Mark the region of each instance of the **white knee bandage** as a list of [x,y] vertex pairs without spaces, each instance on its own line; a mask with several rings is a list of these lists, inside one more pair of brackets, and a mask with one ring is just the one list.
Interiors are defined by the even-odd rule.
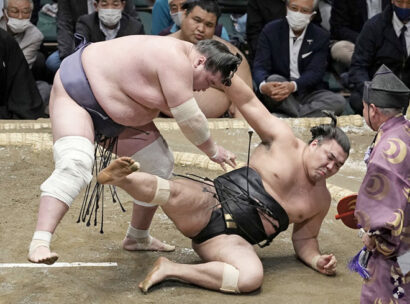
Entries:
[[[168,146],[165,140],[161,136],[149,145],[132,155],[132,158],[140,163],[140,167],[139,172],[144,172],[159,176],[160,177],[168,180],[171,176],[174,164],[174,160],[173,155]],[[147,207],[152,207],[157,205],[155,204],[142,202],[137,200],[133,200],[135,204]]]
[[235,293],[239,293],[238,283],[239,277],[239,270],[230,264],[224,263],[224,268],[223,272],[222,285],[220,289],[221,291],[226,292]]
[[50,196],[56,198],[61,201],[70,206],[83,187],[91,181],[92,177],[92,170],[94,159],[94,145],[87,138],[78,136],[67,136],[61,138],[55,142],[53,149],[54,155],[55,169],[52,174],[41,186],[42,196]]
[[52,235],[50,232],[44,231],[36,231],[33,236],[33,238],[30,245],[29,250],[30,253],[37,248],[41,246],[44,246],[48,248],[50,247],[50,244]]
[[205,116],[198,106],[194,98],[192,98],[184,103],[176,107],[170,109],[172,114],[184,135],[196,146],[200,145],[209,139],[210,133],[206,117]]
[[169,199],[170,193],[170,186],[169,181],[161,178],[157,176],[155,176],[157,181],[157,184],[155,194],[153,199],[150,203],[154,204],[163,205],[167,203]]

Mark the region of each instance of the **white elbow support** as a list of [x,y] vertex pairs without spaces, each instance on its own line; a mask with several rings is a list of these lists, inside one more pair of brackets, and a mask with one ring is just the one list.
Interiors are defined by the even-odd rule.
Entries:
[[184,135],[196,146],[200,145],[209,139],[210,135],[210,131],[208,125],[207,120],[205,116],[198,106],[194,98],[192,98],[184,103],[176,107],[170,109],[172,114]]
[[169,181],[161,178],[157,176],[155,176],[157,180],[156,190],[155,193],[154,197],[150,203],[152,204],[163,205],[167,203],[169,199],[170,195],[170,186]]
[[92,180],[92,169],[94,161],[94,144],[90,142],[87,138],[79,136],[67,136],[59,139],[55,142],[53,147],[55,168],[50,177],[42,184],[40,188],[42,192],[41,196],[50,196],[58,199],[66,204],[70,207],[72,203],[83,187],[87,185]]
[[238,286],[239,274],[239,270],[230,264],[224,263],[224,267],[222,281],[222,285],[220,289],[221,291],[225,292],[234,293],[238,293],[240,292]]

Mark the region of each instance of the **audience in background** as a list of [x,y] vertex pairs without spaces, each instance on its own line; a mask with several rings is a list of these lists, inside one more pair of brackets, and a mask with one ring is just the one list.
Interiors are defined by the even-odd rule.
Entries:
[[335,63],[334,68],[338,74],[345,72],[349,69],[356,41],[365,22],[381,12],[389,4],[391,0],[333,0],[331,12],[330,23],[331,39],[336,41],[331,48],[331,56]]
[[[197,7],[197,3],[218,1],[192,0],[157,0],[147,1],[147,5],[152,5],[152,34],[171,35],[176,38],[194,43],[204,39],[228,40],[222,42],[228,46],[232,52],[241,54],[244,59],[237,73],[252,88],[252,77],[247,59],[252,64],[255,59],[253,88],[270,111],[293,117],[321,115],[320,110],[324,109],[333,110],[339,115],[343,113],[344,97],[326,90],[326,82],[333,84],[328,76],[335,72],[340,75],[347,89],[344,93],[350,95],[350,105],[355,113],[362,114],[362,97],[363,83],[370,79],[383,63],[396,73],[406,85],[410,86],[410,70],[408,60],[410,40],[410,31],[403,30],[409,28],[410,3],[400,0],[312,0],[314,7],[322,9],[322,19],[318,10],[314,13],[305,12],[301,7],[311,0],[250,0],[246,8],[246,41],[234,45],[228,42],[230,38],[225,28],[217,22],[221,13]],[[144,34],[144,28],[139,18],[133,0],[59,0],[57,15],[57,50],[51,53],[46,62],[44,56],[49,54],[42,49],[43,35],[36,27],[41,0],[0,0],[0,7],[6,6],[0,11],[0,28],[9,33],[2,33],[3,42],[12,36],[18,44],[26,61],[29,75],[25,75],[25,66],[16,68],[14,77],[3,68],[7,65],[12,70],[11,65],[18,62],[18,56],[12,59],[5,50],[6,45],[2,44],[3,58],[2,79],[27,78],[26,85],[31,88],[33,77],[37,80],[37,90],[31,89],[25,92],[30,96],[27,103],[39,107],[35,100],[39,92],[47,106],[51,84],[40,80],[50,81],[64,58],[72,53],[79,42],[75,40],[74,33],[80,34],[90,43],[133,34]],[[241,117],[222,91],[211,89],[206,92],[195,92],[198,102],[207,117]],[[19,89],[12,88],[4,82],[1,86],[1,96],[24,95]],[[290,21],[300,27],[300,23],[306,23],[301,29],[289,25]],[[296,3],[295,11],[289,12],[290,3]],[[328,49],[329,37],[329,23],[332,45]],[[24,117],[24,114],[4,114],[9,116]],[[191,7],[189,11],[183,8],[185,2]],[[331,70],[327,66],[327,59],[331,59]],[[339,90],[338,86],[331,85],[332,90]],[[45,63],[51,72],[45,73]],[[7,113],[2,104],[2,112]],[[331,6],[330,21],[328,14]]]
[[313,0],[288,0],[286,17],[273,21],[267,24],[260,35],[253,67],[253,76],[266,107],[272,112],[291,117],[308,117],[323,116],[322,110],[331,110],[337,115],[341,115],[345,106],[345,100],[343,96],[324,89],[323,79],[327,64],[329,41],[329,33],[319,26],[310,22],[315,13],[317,1]]
[[40,117],[45,117],[45,106],[38,90],[34,79],[23,53],[20,48],[16,40],[6,31],[0,29],[0,119],[36,119]]
[[44,37],[40,30],[29,21],[33,11],[33,0],[9,0],[5,2],[5,6],[3,10],[3,16],[0,20],[0,27],[10,33],[17,42],[25,57],[30,69],[33,73],[34,78],[37,80],[36,84],[40,94],[44,103],[48,104],[51,89],[51,85],[40,77],[45,71],[45,59],[43,53],[40,52],[40,48],[43,41]]
[[358,114],[362,114],[363,108],[362,101],[364,82],[372,79],[375,73],[383,63],[385,65],[404,82],[406,86],[410,87],[410,62],[409,58],[410,44],[410,1],[392,0],[392,4],[387,6],[382,13],[377,15],[365,23],[361,32],[357,39],[349,73],[349,85],[351,89],[350,104],[353,110]]
[[[46,63],[47,66],[54,74],[60,66],[62,59],[74,52],[75,46],[74,34],[76,22],[81,15],[93,13],[95,11],[95,7],[93,1],[75,0],[58,0],[57,25],[57,45],[58,50],[54,52],[47,58]],[[124,9],[131,17],[138,18],[136,10],[132,0],[125,0],[126,4]]]
[[[184,17],[184,10],[182,7],[186,0],[157,0],[156,2],[159,6],[161,2],[164,7],[167,6],[168,8],[167,15],[171,16],[172,21],[169,25],[161,29],[158,34],[163,36],[168,35],[177,31],[180,29],[182,20]],[[217,24],[215,30],[215,35],[227,41],[231,41],[229,35],[225,28],[221,24]],[[153,12],[153,29],[154,27],[154,23],[163,24],[165,20],[169,20],[162,15],[163,9],[160,10],[156,10],[160,13],[155,14],[155,16]],[[197,1],[195,0],[187,0],[190,1]]]
[[131,18],[128,14],[124,12],[125,0],[96,0],[94,4],[96,11],[90,14],[81,16],[78,20],[76,26],[76,33],[84,37],[87,42],[95,42],[113,39],[113,38],[132,35],[144,34],[144,29],[142,23],[135,18]]
[[29,21],[33,11],[33,0],[8,0],[5,4],[3,17],[0,20],[0,28],[9,32],[15,39],[23,52],[29,66],[31,69],[36,59],[41,45],[43,41],[44,37],[40,30]]
[[156,0],[152,8],[152,23],[151,34],[156,35],[158,35],[161,31],[170,26],[174,23],[170,13],[170,8],[168,4],[168,0]]
[[[239,53],[242,57],[242,61],[235,74],[242,78],[247,85],[252,89],[252,78],[249,65],[244,55],[234,46],[230,43],[214,35],[216,26],[220,15],[220,9],[216,1],[212,0],[197,0],[193,1],[189,0],[184,3],[183,7],[185,15],[182,21],[180,30],[170,35],[178,39],[190,42],[195,44],[204,39],[212,39],[217,40],[226,45],[233,54]],[[194,92],[194,96],[200,108],[207,118],[215,118],[223,116],[238,117],[243,117],[236,109],[223,91],[211,87],[203,92]],[[172,113],[164,113],[170,117]]]
[[[247,13],[247,23],[246,28],[248,45],[249,49],[249,59],[252,65],[256,50],[258,38],[263,28],[268,22],[285,17],[286,15],[286,0],[248,0]],[[314,22],[320,24],[321,20],[320,14],[315,14],[314,18]]]

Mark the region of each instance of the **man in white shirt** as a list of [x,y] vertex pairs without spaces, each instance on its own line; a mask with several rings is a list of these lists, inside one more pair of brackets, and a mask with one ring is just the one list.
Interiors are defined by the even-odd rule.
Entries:
[[0,20],[0,27],[13,35],[22,50],[31,69],[35,60],[36,62],[37,55],[44,37],[40,30],[29,21],[33,10],[33,4],[32,0],[9,0],[4,3],[3,16]]

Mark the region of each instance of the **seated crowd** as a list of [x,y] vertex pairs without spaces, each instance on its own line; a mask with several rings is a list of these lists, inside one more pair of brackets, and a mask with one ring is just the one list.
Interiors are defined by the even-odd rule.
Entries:
[[[149,27],[141,20],[135,0],[59,0],[56,15],[56,48],[44,48],[44,35],[36,25],[42,14],[47,13],[41,7],[54,1],[26,0],[5,0],[0,17],[0,79],[0,119],[35,119],[48,116],[48,101],[54,76],[64,58],[73,53],[80,43],[92,43],[129,35],[166,35],[195,44],[204,39],[215,39],[225,44],[232,53],[241,55],[243,59],[236,73],[256,94],[270,112],[282,117],[314,117],[323,115],[321,110],[329,110],[338,115],[363,114],[362,98],[364,83],[372,78],[381,65],[389,67],[406,85],[410,87],[410,65],[408,56],[410,49],[410,1],[392,0],[249,0],[241,20],[246,20],[245,44],[238,44],[235,38],[239,26],[231,28],[221,21],[221,7],[217,0],[145,0],[151,18]],[[207,118],[230,117],[243,117],[225,94],[217,88],[211,88],[203,92],[195,92],[195,98]],[[162,116],[171,117],[171,112],[162,112]],[[232,19],[239,14],[231,14]]]

